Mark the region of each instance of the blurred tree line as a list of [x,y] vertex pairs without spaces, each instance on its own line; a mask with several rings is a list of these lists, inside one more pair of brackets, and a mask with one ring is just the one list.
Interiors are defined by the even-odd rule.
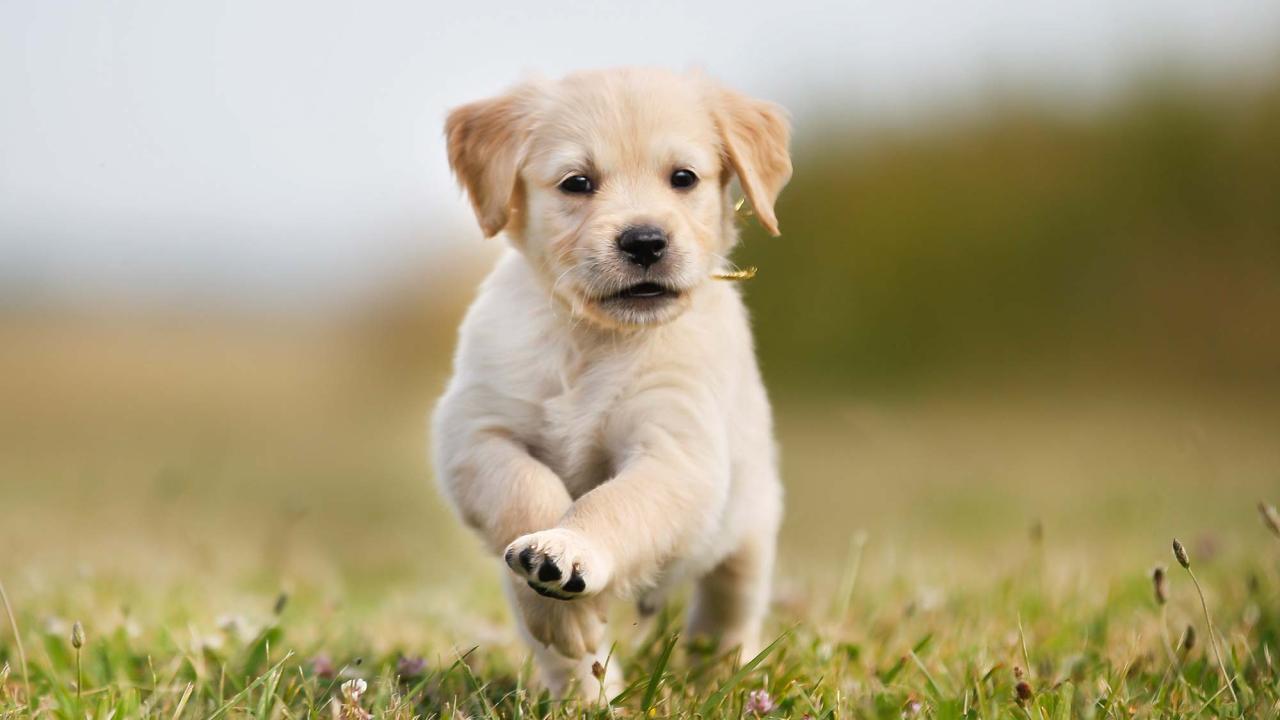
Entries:
[[736,262],[760,267],[760,276],[746,286],[766,376],[791,390],[901,389],[931,382],[1028,372],[1040,382],[1060,371],[1280,388],[1280,74],[1265,83],[1230,88],[1163,81],[1139,83],[1097,111],[1074,115],[1019,101],[999,103],[975,117],[954,118],[906,129],[796,128],[795,175],[778,206],[784,237],[770,240],[750,222]]

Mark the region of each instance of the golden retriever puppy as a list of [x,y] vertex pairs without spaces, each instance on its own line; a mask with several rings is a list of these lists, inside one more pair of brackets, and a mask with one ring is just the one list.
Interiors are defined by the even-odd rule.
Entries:
[[[697,579],[688,632],[749,656],[759,651],[782,505],[769,404],[755,360],[747,314],[735,284],[716,280],[738,238],[730,181],[736,177],[764,228],[777,235],[774,202],[791,175],[788,122],[780,107],[725,89],[702,77],[645,68],[576,73],[559,81],[535,81],[451,111],[445,124],[449,159],[487,237],[504,232],[510,246],[483,284],[462,325],[452,378],[433,415],[434,458],[439,484],[461,517],[507,565],[510,601],[523,635],[532,646],[542,680],[556,694],[601,695],[590,666],[606,660],[606,603],[621,596],[650,607],[679,578]],[[610,695],[620,689],[618,672],[610,667],[602,689]]]

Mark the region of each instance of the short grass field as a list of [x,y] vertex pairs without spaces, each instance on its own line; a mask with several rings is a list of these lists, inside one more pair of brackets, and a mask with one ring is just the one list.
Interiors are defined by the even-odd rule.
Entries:
[[709,717],[1044,718],[1099,717],[1274,717],[1280,707],[1280,677],[1275,666],[1280,543],[1259,533],[1253,555],[1205,562],[1189,549],[1207,596],[1211,630],[1189,574],[1169,560],[1162,604],[1147,572],[1065,568],[1046,534],[992,558],[975,576],[910,577],[870,541],[856,540],[848,564],[831,568],[832,581],[822,592],[783,586],[770,625],[777,639],[761,656],[741,662],[680,642],[677,606],[642,628],[630,613],[618,613],[614,656],[630,682],[625,692],[594,709],[555,700],[529,686],[531,669],[512,637],[490,585],[471,586],[446,577],[417,589],[327,588],[299,585],[277,594],[250,586],[234,593],[196,567],[182,584],[158,587],[83,574],[72,580],[11,594],[23,649],[6,632],[0,701],[5,717]]
[[[628,683],[625,693],[589,707],[540,694],[502,602],[498,563],[483,556],[438,500],[426,469],[424,419],[443,370],[398,367],[363,338],[167,326],[58,333],[45,321],[6,329],[1,347],[0,579],[6,592],[0,623],[0,717],[123,718],[364,718],[718,717],[991,718],[1276,717],[1280,707],[1280,539],[1256,504],[1280,500],[1280,416],[1272,399],[1239,392],[1145,392],[1141,383],[1064,385],[1051,393],[1001,387],[887,397],[780,397],[778,415],[789,506],[768,633],[777,640],[758,658],[718,657],[680,637],[681,598],[647,621],[623,605],[612,614],[613,654]],[[1191,570],[1174,559],[1173,538],[1184,542]]]
[[[983,580],[919,587],[882,569],[869,578],[859,574],[857,551],[832,594],[785,593],[770,623],[778,639],[761,655],[740,663],[681,643],[675,607],[642,629],[621,616],[614,656],[631,683],[622,694],[595,708],[557,701],[529,686],[530,668],[486,596],[469,587],[451,601],[395,593],[359,611],[302,586],[279,597],[245,592],[235,604],[195,583],[180,588],[126,587],[98,578],[28,596],[18,614],[27,660],[7,641],[3,699],[5,717],[88,717],[874,717],[879,718],[1274,717],[1280,700],[1274,654],[1277,636],[1275,548],[1261,547],[1264,557],[1202,568],[1214,625],[1211,633],[1189,575],[1175,566],[1166,581],[1167,604],[1157,603],[1151,581],[1142,573],[1105,580],[1082,573],[1053,573],[1050,559],[1034,541],[1025,552],[993,560],[1004,567]],[[125,604],[146,597],[164,620]],[[77,649],[72,617],[83,617],[84,639]],[[245,614],[213,618],[213,611],[235,606]]]

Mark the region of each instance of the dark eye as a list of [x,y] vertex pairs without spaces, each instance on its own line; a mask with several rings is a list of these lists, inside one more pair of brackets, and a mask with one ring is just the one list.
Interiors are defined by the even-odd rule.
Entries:
[[561,191],[572,194],[588,194],[594,191],[594,185],[590,179],[583,175],[573,175],[563,180],[558,186]]
[[679,169],[674,171],[670,179],[671,187],[679,189],[685,189],[693,187],[698,181],[698,176],[688,169]]

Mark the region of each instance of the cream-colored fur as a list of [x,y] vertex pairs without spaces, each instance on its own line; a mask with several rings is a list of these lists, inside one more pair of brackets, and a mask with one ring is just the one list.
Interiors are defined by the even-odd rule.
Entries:
[[[737,239],[729,179],[736,175],[763,226],[777,234],[774,201],[790,176],[787,122],[779,107],[723,89],[703,77],[655,70],[625,69],[576,74],[555,82],[532,82],[451,112],[446,129],[450,160],[487,236],[504,231],[511,245],[484,283],[462,326],[453,376],[434,413],[434,457],[439,483],[465,521],[507,565],[509,595],[522,633],[531,643],[543,679],[557,695],[573,689],[592,699],[602,692],[589,669],[608,654],[604,613],[611,598],[654,598],[682,577],[698,581],[688,630],[750,655],[759,649],[782,504],[769,406],[755,360],[747,315],[735,285],[713,279]],[[661,227],[670,240],[661,262],[643,269],[623,256],[617,238],[625,228],[639,224]],[[659,300],[616,299],[624,289],[650,280],[670,290]],[[596,189],[589,195],[559,189],[564,178],[588,176]],[[673,171],[693,171],[699,182],[689,189],[673,187]],[[604,692],[620,689],[617,671],[611,668]]]

